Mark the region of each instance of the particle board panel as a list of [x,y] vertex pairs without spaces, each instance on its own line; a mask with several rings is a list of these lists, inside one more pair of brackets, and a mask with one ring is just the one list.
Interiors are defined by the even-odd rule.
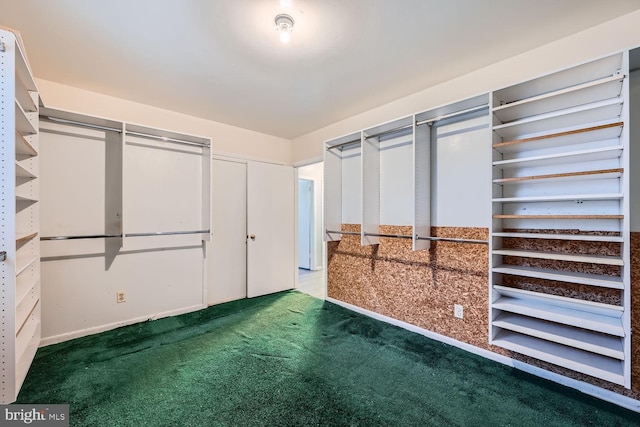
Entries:
[[[488,247],[484,245],[443,242],[432,242],[430,250],[412,251],[410,239],[380,238],[380,245],[360,246],[359,236],[345,236],[338,242],[331,242],[328,248],[328,296],[420,327],[489,350],[487,309],[488,299]],[[487,240],[488,228],[431,227],[431,236]],[[381,225],[379,233],[411,235],[411,226]],[[461,304],[464,308],[464,320],[453,317],[453,304]],[[359,231],[359,225],[343,224],[344,231]],[[493,349],[503,354],[503,350]]]

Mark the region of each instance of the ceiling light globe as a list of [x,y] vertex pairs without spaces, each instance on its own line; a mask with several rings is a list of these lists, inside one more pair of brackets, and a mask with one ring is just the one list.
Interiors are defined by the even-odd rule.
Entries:
[[280,38],[281,42],[286,44],[289,43],[291,35],[290,31],[285,30],[281,30],[280,33]]

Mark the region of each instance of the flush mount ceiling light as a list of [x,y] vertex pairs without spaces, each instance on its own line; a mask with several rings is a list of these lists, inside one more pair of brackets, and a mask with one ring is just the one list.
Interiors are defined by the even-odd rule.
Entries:
[[276,30],[279,32],[281,42],[285,43],[289,42],[294,22],[293,18],[289,15],[285,14],[280,14],[275,17]]

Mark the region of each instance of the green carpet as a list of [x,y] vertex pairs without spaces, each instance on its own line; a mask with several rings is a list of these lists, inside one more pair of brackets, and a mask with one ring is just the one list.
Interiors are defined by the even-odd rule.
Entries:
[[72,426],[325,426],[339,425],[378,426],[603,426],[640,425],[640,415],[519,371],[297,292],[293,291],[219,305],[195,313],[138,324],[40,349],[19,396],[18,403],[70,403]]

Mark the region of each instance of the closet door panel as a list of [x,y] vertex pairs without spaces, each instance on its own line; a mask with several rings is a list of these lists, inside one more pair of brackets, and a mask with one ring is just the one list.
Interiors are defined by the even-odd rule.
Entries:
[[232,161],[213,160],[212,169],[212,233],[210,263],[211,272],[208,282],[207,303],[210,305],[240,299],[247,297],[247,223],[246,219],[247,209],[247,164]]
[[247,297],[253,297],[294,288],[296,271],[295,266],[295,191],[294,187],[295,177],[293,167],[254,162],[248,162],[247,197],[247,229],[249,236],[247,243]]

